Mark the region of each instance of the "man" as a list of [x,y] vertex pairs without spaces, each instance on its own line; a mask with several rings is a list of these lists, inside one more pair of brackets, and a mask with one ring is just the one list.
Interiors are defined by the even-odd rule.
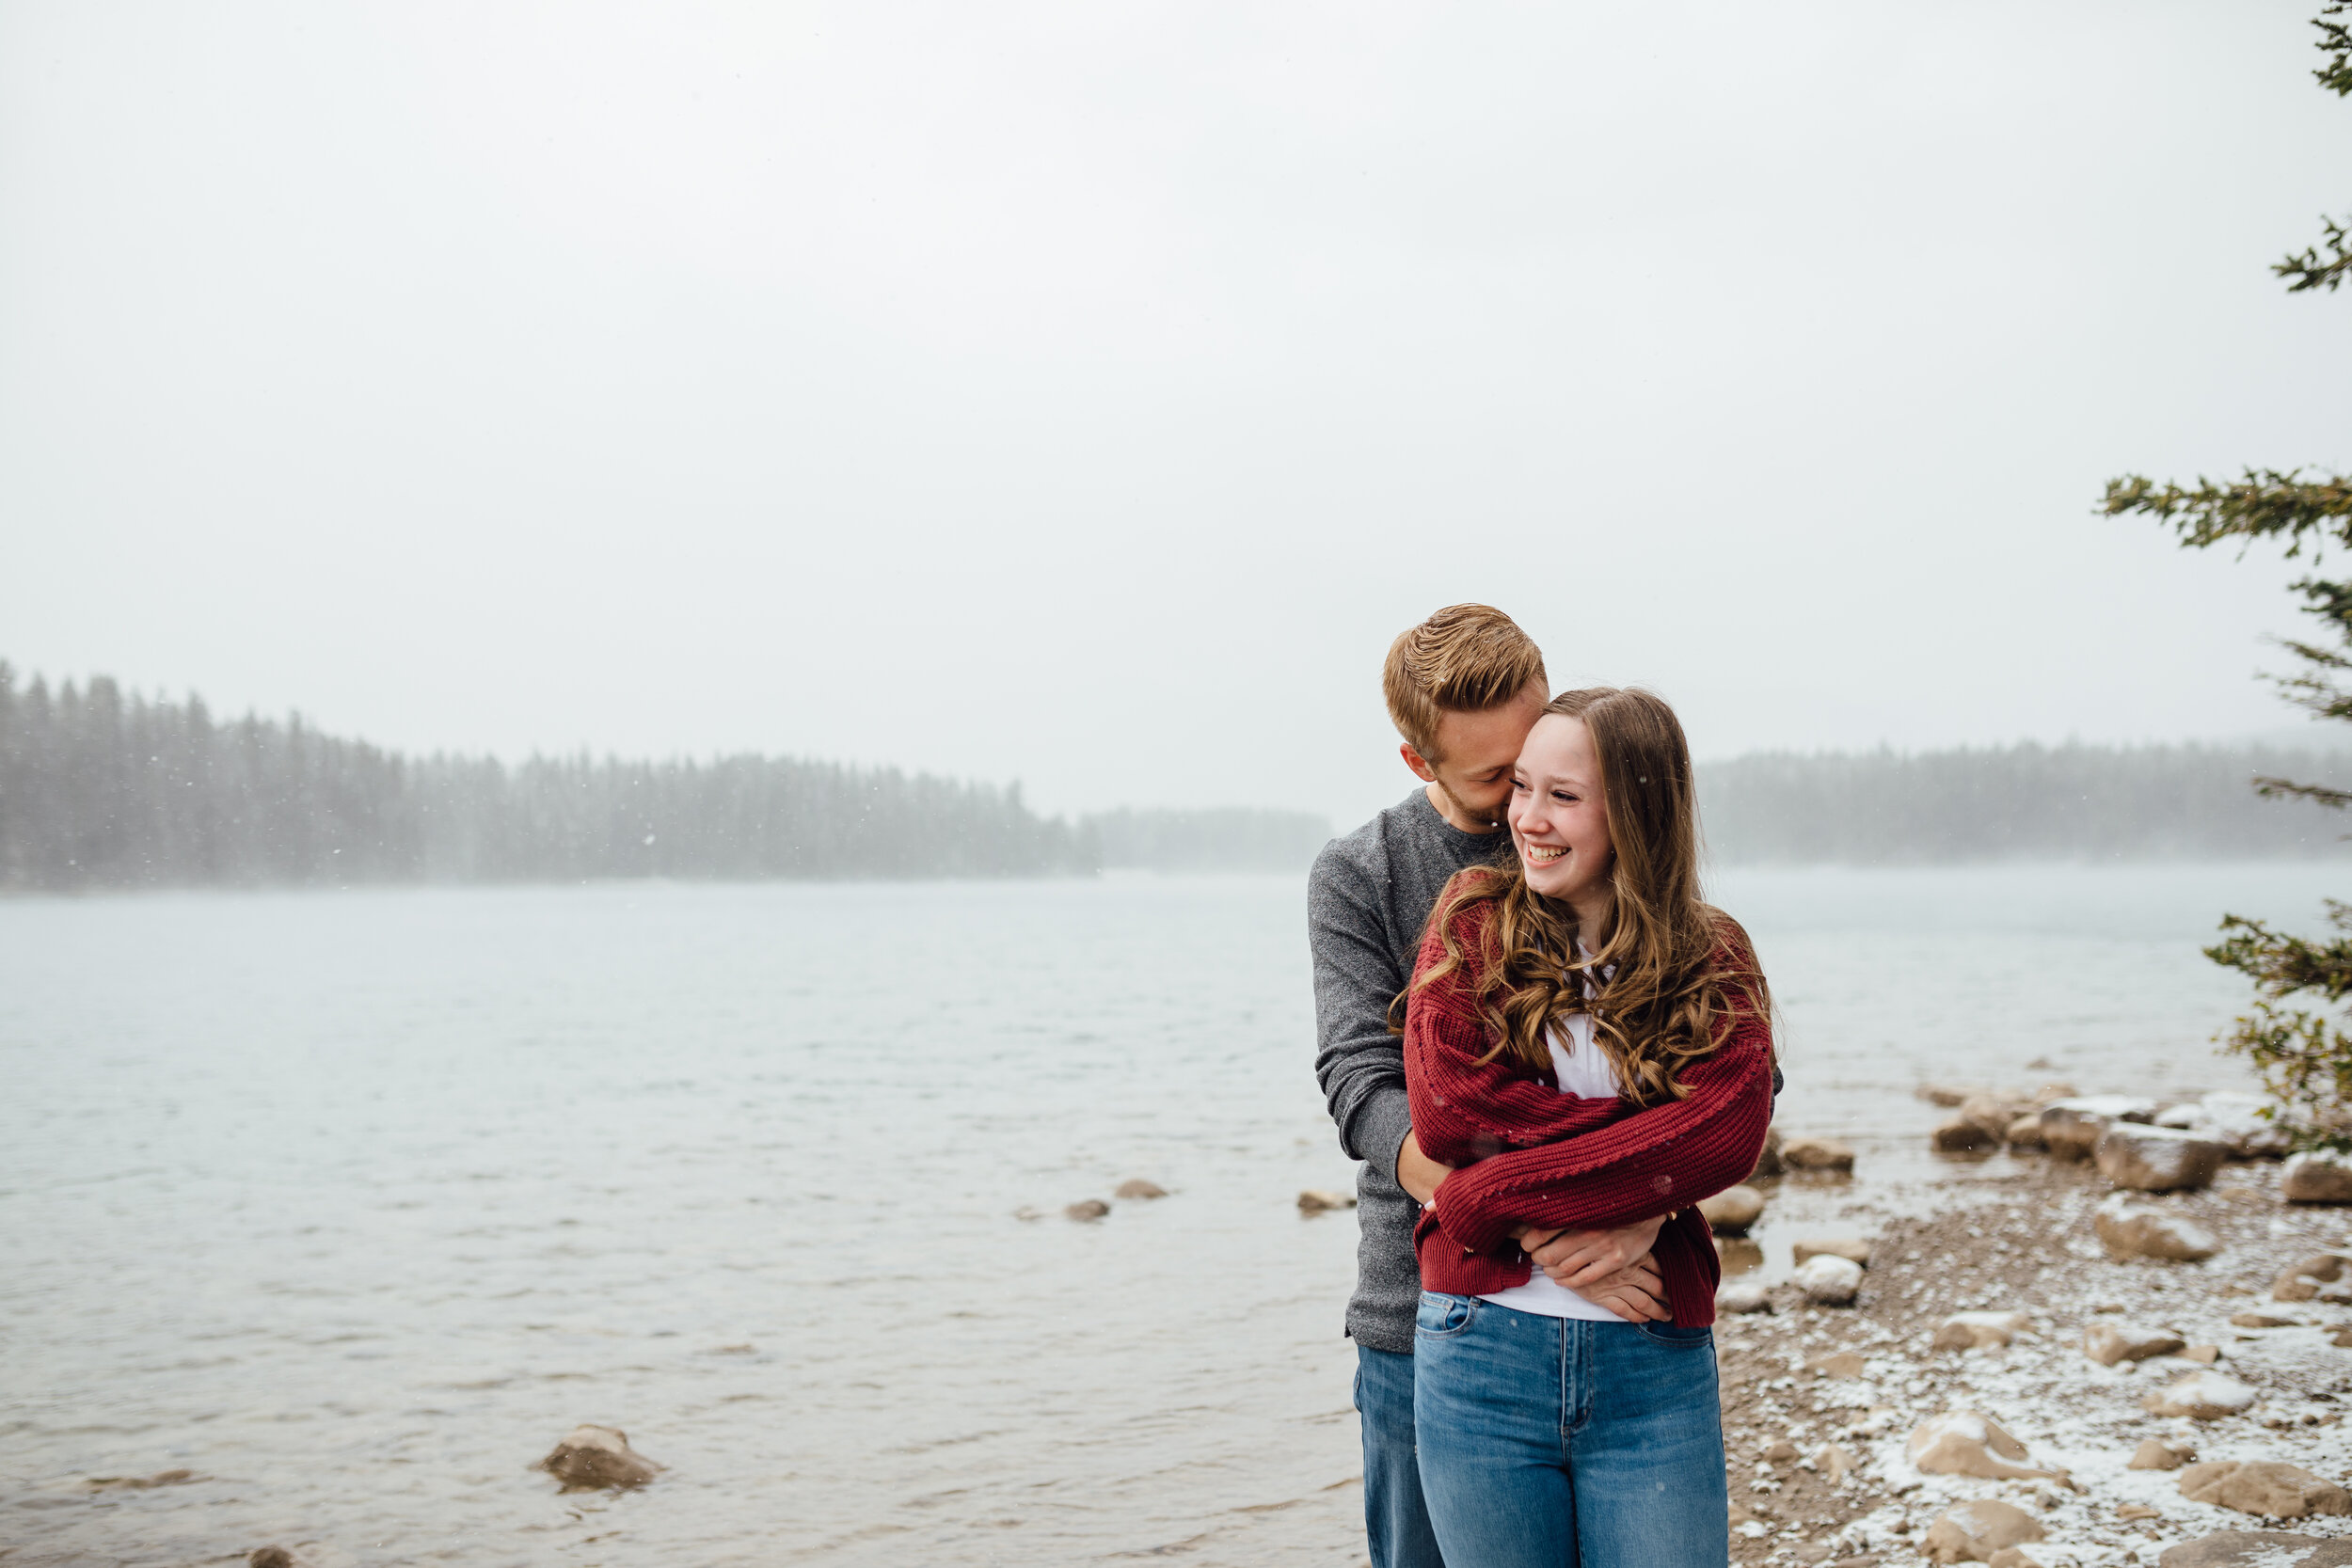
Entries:
[[[1374,1568],[1443,1568],[1422,1498],[1414,1454],[1411,1355],[1420,1284],[1411,1234],[1419,1209],[1451,1169],[1423,1157],[1412,1138],[1401,1043],[1389,1028],[1389,1008],[1410,979],[1423,924],[1453,873],[1506,849],[1502,826],[1515,758],[1549,696],[1541,652],[1502,611],[1475,603],[1443,609],[1398,637],[1389,651],[1382,682],[1403,760],[1423,785],[1322,851],[1310,876],[1309,911],[1318,1022],[1317,1073],[1345,1151],[1359,1162],[1359,1275],[1345,1324],[1359,1352],[1355,1402],[1361,1416],[1367,1527]],[[1645,1301],[1659,1284],[1645,1259],[1585,1295]]]

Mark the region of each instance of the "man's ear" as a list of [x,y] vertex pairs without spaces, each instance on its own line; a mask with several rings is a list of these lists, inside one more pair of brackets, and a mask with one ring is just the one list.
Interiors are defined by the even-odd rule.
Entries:
[[1437,775],[1433,768],[1409,742],[1400,743],[1400,754],[1407,767],[1415,775],[1425,783],[1437,783]]

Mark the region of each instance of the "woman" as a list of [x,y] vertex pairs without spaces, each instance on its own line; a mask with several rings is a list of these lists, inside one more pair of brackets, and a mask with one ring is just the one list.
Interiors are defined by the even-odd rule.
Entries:
[[[1518,864],[1461,872],[1437,902],[1407,997],[1405,1049],[1415,1134],[1426,1154],[1460,1167],[1440,1185],[1415,1232],[1422,1282],[1415,1354],[1415,1420],[1422,1485],[1445,1560],[1472,1568],[1618,1568],[1720,1564],[1727,1560],[1727,1497],[1710,1326],[1719,1269],[1707,1225],[1691,1205],[1746,1178],[1759,1156],[1772,1109],[1770,996],[1739,925],[1698,898],[1696,827],[1687,741],[1668,705],[1640,689],[1597,689],[1566,693],[1548,705],[1518,759],[1508,816]],[[1671,1318],[1631,1323],[1578,1296],[1648,1245]],[[1576,1232],[1549,1273],[1533,1271],[1525,1252],[1565,1230]]]

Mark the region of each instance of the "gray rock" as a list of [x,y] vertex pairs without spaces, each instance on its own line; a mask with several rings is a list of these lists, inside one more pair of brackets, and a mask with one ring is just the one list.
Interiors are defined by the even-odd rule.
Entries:
[[1828,1137],[1801,1137],[1785,1140],[1781,1148],[1781,1158],[1788,1167],[1801,1170],[1851,1173],[1854,1162],[1854,1152],[1851,1146],[1838,1139]]
[[2220,1461],[2191,1465],[2180,1474],[2179,1489],[2189,1499],[2273,1518],[2293,1519],[2315,1514],[2339,1516],[2352,1514],[2352,1493],[2296,1465],[2276,1462]]
[[1921,1473],[1960,1475],[1990,1480],[2034,1479],[2063,1479],[2067,1472],[2061,1468],[2035,1466],[2028,1462],[2028,1451],[2022,1442],[1983,1413],[1961,1408],[1924,1420],[1906,1439],[1906,1458]]
[[2195,1449],[2183,1445],[2168,1444],[2156,1438],[2151,1437],[2142,1440],[2127,1465],[2128,1469],[2150,1470],[2174,1470],[2195,1459]]
[[1844,1258],[1867,1269],[1871,1259],[1871,1244],[1867,1240],[1851,1236],[1814,1237],[1797,1242],[1792,1245],[1792,1262],[1801,1265],[1813,1257],[1826,1255]]
[[629,1488],[643,1485],[654,1479],[663,1467],[632,1450],[622,1430],[596,1424],[581,1424],[571,1431],[536,1466],[558,1478],[564,1491]]
[[1977,1153],[1995,1151],[2003,1143],[2005,1130],[1992,1130],[1966,1117],[1957,1117],[1940,1123],[1931,1131],[1931,1148],[1938,1153]]
[[2352,1203],[2352,1161],[2328,1151],[2309,1151],[2289,1157],[2282,1171],[2281,1195],[2289,1202],[2318,1204]]
[[2022,1543],[2042,1541],[2047,1534],[2038,1520],[2013,1505],[1994,1499],[1976,1499],[1956,1504],[1937,1519],[1926,1534],[1923,1544],[1926,1555],[1934,1562],[1986,1561],[1996,1552]]
[[2282,1531],[2230,1531],[2213,1533],[2172,1546],[2157,1557],[2158,1568],[2352,1568],[2352,1538],[2327,1539]]
[[1863,1281],[1863,1266],[1846,1258],[1827,1252],[1811,1257],[1796,1268],[1790,1278],[1811,1304],[1822,1306],[1845,1307],[1852,1304]]
[[2293,1121],[2279,1103],[2259,1096],[2230,1092],[2213,1092],[2197,1101],[2170,1106],[2156,1117],[2158,1125],[2180,1127],[2226,1145],[2233,1156],[2241,1158],[2278,1158],[2289,1153],[2294,1131]]
[[1772,1311],[1772,1304],[1769,1289],[1761,1283],[1750,1281],[1735,1281],[1720,1287],[1716,1299],[1717,1312],[1724,1314],[1741,1314]]
[[2173,1261],[2200,1261],[2216,1254],[2219,1243],[2209,1231],[2185,1216],[2153,1206],[2134,1202],[2120,1192],[2104,1200],[2094,1212],[2094,1230],[2111,1257],[2121,1261],[2137,1256]]
[[2190,1373],[2164,1389],[2149,1395],[2142,1404],[2155,1415],[2210,1420],[2242,1413],[2251,1407],[2258,1397],[2253,1389],[2229,1375],[2212,1370]]
[[2185,1131],[2117,1121],[2103,1132],[2094,1149],[2098,1172],[2116,1187],[2143,1191],[2193,1190],[2209,1185],[2230,1154],[2226,1146]]
[[2185,1343],[2182,1338],[2169,1332],[2113,1318],[2100,1318],[2086,1326],[2084,1337],[2085,1354],[2106,1367],[2123,1361],[2138,1361],[2181,1351]]
[[1696,1207],[1717,1235],[1743,1235],[1764,1214],[1765,1199],[1756,1188],[1741,1183],[1700,1201]]
[[1931,1345],[1933,1350],[1962,1350],[2005,1347],[2029,1327],[2026,1314],[2014,1311],[1963,1311],[1948,1316],[1939,1324]]
[[2008,1127],[2022,1115],[2038,1111],[2039,1107],[2029,1096],[2016,1089],[1981,1092],[1966,1098],[1958,1108],[1960,1117],[1972,1122],[1995,1137],[2003,1136]]
[[2346,1260],[2339,1254],[2320,1254],[2304,1259],[2281,1272],[2275,1281],[2272,1294],[2274,1300],[2287,1302],[2309,1301],[2319,1295],[2321,1284],[2334,1284],[2342,1277]]
[[2157,1109],[2153,1101],[2120,1096],[2095,1096],[2058,1100],[2045,1106],[2040,1114],[2044,1144],[2052,1154],[2066,1159],[2088,1159],[2107,1127],[2120,1120],[2147,1122]]

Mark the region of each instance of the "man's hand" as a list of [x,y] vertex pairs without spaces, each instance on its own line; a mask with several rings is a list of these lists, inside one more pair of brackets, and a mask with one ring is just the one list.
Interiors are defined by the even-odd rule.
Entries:
[[1399,1148],[1396,1168],[1397,1184],[1418,1202],[1425,1206],[1435,1195],[1438,1187],[1454,1168],[1430,1159],[1423,1155],[1414,1135],[1409,1132]]
[[1559,1285],[1582,1293],[1639,1260],[1645,1260],[1662,1226],[1664,1215],[1618,1229],[1546,1231],[1533,1227],[1521,1233],[1520,1242],[1534,1262]]
[[1609,1310],[1628,1322],[1664,1321],[1671,1317],[1662,1282],[1651,1259],[1646,1256],[1638,1262],[1605,1278],[1597,1284],[1581,1287],[1579,1293],[1586,1300]]

